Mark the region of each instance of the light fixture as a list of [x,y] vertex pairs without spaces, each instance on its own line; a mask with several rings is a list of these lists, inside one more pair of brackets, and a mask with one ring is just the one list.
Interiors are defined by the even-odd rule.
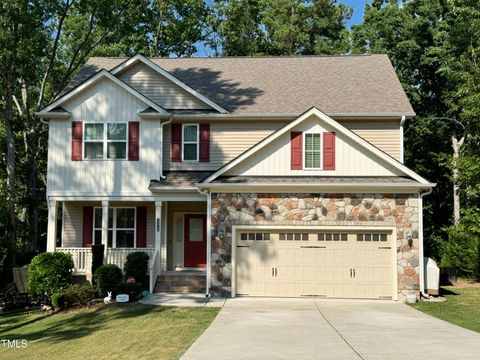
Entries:
[[410,248],[413,246],[413,241],[412,236],[410,231],[407,231],[406,234],[407,242]]
[[160,220],[158,217],[156,220],[156,231],[159,232],[160,230]]

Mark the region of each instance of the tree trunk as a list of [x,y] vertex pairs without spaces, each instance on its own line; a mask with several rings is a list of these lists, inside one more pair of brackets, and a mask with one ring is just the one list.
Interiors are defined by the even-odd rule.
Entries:
[[15,154],[15,143],[13,127],[13,79],[11,73],[6,73],[4,79],[4,95],[5,101],[4,118],[4,122],[6,134],[7,150],[6,169],[7,173],[6,192],[6,204],[8,215],[7,231],[10,244],[9,245],[10,252],[13,262],[16,245],[16,215],[14,194],[15,194],[14,188],[16,163]]
[[465,140],[465,135],[458,140],[455,131],[452,136],[453,160],[453,215],[454,223],[457,224],[460,219],[460,206],[461,206],[459,193],[458,176],[458,161],[461,148]]

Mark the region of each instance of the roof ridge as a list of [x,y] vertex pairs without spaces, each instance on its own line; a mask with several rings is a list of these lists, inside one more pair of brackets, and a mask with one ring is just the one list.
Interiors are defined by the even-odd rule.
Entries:
[[[384,53],[380,54],[354,54],[332,55],[256,55],[234,56],[199,56],[177,57],[152,57],[144,56],[148,59],[157,60],[181,60],[204,59],[247,59],[290,59],[288,58],[297,59],[322,58],[342,58],[365,57],[375,57],[379,56],[384,57],[388,57],[388,55]],[[88,59],[129,59],[132,57],[127,57],[119,56],[121,57],[101,56],[93,56]]]

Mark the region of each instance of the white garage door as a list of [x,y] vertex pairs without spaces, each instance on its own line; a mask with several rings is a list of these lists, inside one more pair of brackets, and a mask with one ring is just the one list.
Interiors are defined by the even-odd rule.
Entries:
[[354,232],[340,231],[269,231],[240,231],[236,240],[236,294],[255,296],[283,296],[287,297],[312,296],[354,298],[391,298],[393,293],[391,234],[387,232],[375,231],[358,231]]

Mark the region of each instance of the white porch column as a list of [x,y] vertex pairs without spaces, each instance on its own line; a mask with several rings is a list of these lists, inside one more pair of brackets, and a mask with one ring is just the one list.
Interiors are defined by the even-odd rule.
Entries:
[[210,296],[211,278],[211,239],[212,235],[211,216],[211,194],[209,191],[207,194],[207,214],[206,225],[207,243],[206,248],[207,252],[206,257],[206,266],[207,264],[206,273],[206,297]]
[[107,201],[102,201],[102,227],[101,238],[101,242],[104,246],[104,264],[108,263],[107,259],[108,249],[108,222],[109,202]]
[[56,235],[57,231],[56,227],[57,223],[57,201],[53,200],[48,200],[48,216],[47,239],[47,246],[46,248],[47,252],[54,252],[56,247]]
[[161,247],[162,247],[161,239],[162,229],[162,202],[160,201],[156,201],[155,204],[155,248],[158,252],[160,257],[160,269],[163,269],[164,265],[164,264]]
[[165,202],[162,211],[163,209],[163,215],[162,219],[163,221],[162,230],[163,234],[161,238],[162,255],[161,268],[162,271],[167,271],[167,230],[168,208],[168,202]]

